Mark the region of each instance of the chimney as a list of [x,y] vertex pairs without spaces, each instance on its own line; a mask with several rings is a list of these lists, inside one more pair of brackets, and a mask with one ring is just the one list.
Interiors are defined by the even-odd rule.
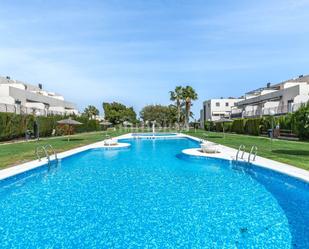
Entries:
[[38,85],[39,89],[43,90],[42,89],[42,84],[40,82]]
[[267,88],[270,88],[271,84],[269,81],[267,84]]

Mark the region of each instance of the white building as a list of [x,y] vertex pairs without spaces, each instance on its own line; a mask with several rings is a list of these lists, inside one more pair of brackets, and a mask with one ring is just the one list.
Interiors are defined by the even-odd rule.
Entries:
[[42,89],[42,85],[40,84],[37,86],[32,85],[19,81],[10,79],[10,77],[0,77],[0,112],[13,112],[19,114],[35,114],[40,115],[57,114],[61,115],[68,114],[78,114],[75,104],[65,101],[63,96],[55,93],[46,91]]
[[213,99],[207,100],[203,102],[203,108],[200,112],[201,116],[200,117],[200,121],[201,127],[205,127],[204,126],[205,121],[214,121],[218,120],[222,118],[230,118],[231,111],[233,106],[235,106],[235,103],[243,99],[229,98],[221,98],[219,99]]
[[277,84],[273,84],[268,83],[266,87],[254,90],[249,92],[245,94],[245,99],[236,103],[232,111],[232,118],[241,117],[257,117],[265,115],[269,115],[271,113],[277,115],[282,115],[287,113],[296,111],[303,103],[307,103],[309,100],[309,75],[305,76],[300,75],[298,78],[291,79]]

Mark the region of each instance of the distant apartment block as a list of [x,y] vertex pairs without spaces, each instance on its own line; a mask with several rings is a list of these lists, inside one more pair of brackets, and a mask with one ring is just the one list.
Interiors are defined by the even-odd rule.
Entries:
[[274,84],[268,83],[266,86],[246,93],[245,96],[237,99],[212,99],[208,100],[203,103],[203,108],[200,112],[200,119],[201,127],[204,127],[204,121],[214,121],[223,118],[247,118],[260,117],[264,115],[282,115],[296,111],[301,105],[309,101],[309,75],[304,76],[300,75],[299,77]]
[[77,114],[78,112],[76,105],[72,103],[64,100],[63,96],[55,93],[43,90],[41,83],[37,86],[25,83],[21,81],[15,80],[10,79],[10,77],[0,77],[0,112],[13,112],[19,114],[28,114],[45,115],[56,114],[60,115],[69,114]]
[[201,127],[205,127],[204,126],[205,121],[214,121],[218,120],[222,118],[230,118],[232,107],[235,106],[235,103],[243,99],[229,98],[221,98],[219,99],[213,99],[207,100],[203,102],[203,108],[200,112],[200,123]]
[[249,92],[245,94],[244,100],[235,103],[235,105],[232,109],[231,118],[244,117],[259,117],[265,115],[283,115],[292,112],[296,111],[303,103],[307,103],[309,100],[309,75],[305,76],[301,75],[297,78],[291,79],[280,83],[274,84],[268,83],[266,87],[263,87]]

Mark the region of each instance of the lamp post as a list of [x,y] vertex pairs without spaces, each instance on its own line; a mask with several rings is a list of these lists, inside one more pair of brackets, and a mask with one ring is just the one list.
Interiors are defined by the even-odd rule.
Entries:
[[272,108],[269,112],[269,114],[271,117],[271,140],[270,147],[270,151],[272,151],[273,143],[274,130],[273,128],[274,118],[275,112]]

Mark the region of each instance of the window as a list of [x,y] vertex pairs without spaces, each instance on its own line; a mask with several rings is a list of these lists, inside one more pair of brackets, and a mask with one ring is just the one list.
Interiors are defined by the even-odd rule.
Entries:
[[216,106],[219,107],[220,107],[220,102],[216,102]]
[[295,101],[291,100],[289,100],[287,101],[288,107],[287,105],[288,109],[288,112],[293,112],[293,102]]
[[227,103],[226,101],[225,106],[228,107],[229,105],[228,101]]

